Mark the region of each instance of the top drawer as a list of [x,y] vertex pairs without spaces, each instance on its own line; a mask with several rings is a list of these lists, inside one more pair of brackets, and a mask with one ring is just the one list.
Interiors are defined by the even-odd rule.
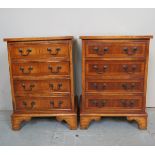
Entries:
[[103,57],[108,58],[113,57],[117,58],[126,57],[126,58],[133,57],[145,57],[146,45],[146,43],[141,41],[141,42],[135,41],[137,42],[129,41],[123,41],[125,42],[119,41],[114,41],[96,40],[86,41],[86,57]]
[[17,42],[12,44],[11,42],[9,45],[9,50],[11,57],[11,58],[24,59],[42,58],[46,58],[61,57],[69,57],[69,46],[68,41],[40,41],[38,42]]

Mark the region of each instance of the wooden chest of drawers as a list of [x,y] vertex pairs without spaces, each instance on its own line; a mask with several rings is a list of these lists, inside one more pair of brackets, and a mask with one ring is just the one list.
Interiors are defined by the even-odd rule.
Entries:
[[140,129],[144,129],[147,128],[147,114],[145,110],[146,100],[147,73],[148,63],[149,47],[149,43],[151,36],[108,36],[81,36],[82,42],[82,92],[80,114],[80,124],[81,128],[87,128],[89,124],[92,120],[100,120],[101,117],[110,116],[123,116],[127,117],[127,120],[135,120],[138,124]]
[[13,107],[12,122],[12,129],[16,130],[20,129],[21,123],[23,121],[29,121],[33,117],[50,117],[54,116],[59,121],[65,120],[68,124],[70,129],[76,129],[77,127],[76,98],[74,92],[73,70],[72,51],[72,41],[73,37],[68,36],[64,37],[59,37],[37,38],[8,38],[3,41],[7,41],[8,49],[8,53],[10,69],[10,73],[12,96]]

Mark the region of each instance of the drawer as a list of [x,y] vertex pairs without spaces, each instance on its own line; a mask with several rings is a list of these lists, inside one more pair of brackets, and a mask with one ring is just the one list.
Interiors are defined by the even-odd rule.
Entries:
[[87,41],[86,44],[86,57],[107,57],[105,58],[112,57],[145,57],[146,45],[144,42],[132,42],[130,41],[126,42],[122,42],[114,41],[116,42],[104,41],[100,40],[96,41],[95,40],[93,41]]
[[102,80],[94,79],[96,80],[92,79],[86,79],[86,91],[89,92],[111,92],[115,93],[119,92],[117,93],[134,92],[143,92],[144,88],[144,85],[143,80],[121,80],[123,79],[119,80],[118,79],[116,80]]
[[61,57],[69,57],[69,45],[67,41],[54,41],[50,42],[44,42],[35,43],[37,42],[25,43],[17,43],[11,44],[9,45],[11,58],[24,59],[40,58],[44,58]]
[[145,63],[142,61],[110,61],[107,60],[103,61],[86,61],[86,75],[90,75],[109,76],[113,76],[114,79],[115,77],[116,76],[129,76],[131,77],[136,75],[140,76],[144,76],[145,67]]
[[37,62],[29,63],[24,62],[22,63],[12,63],[12,70],[13,76],[30,76],[47,75],[69,75],[70,70],[69,67],[69,62],[54,62],[44,63],[46,62],[36,63]]
[[16,97],[16,110],[20,110],[33,111],[42,110],[40,111],[49,110],[58,110],[71,109],[71,106],[70,97],[62,97],[58,96],[56,97]]
[[16,95],[31,94],[35,93],[36,94],[40,93],[41,94],[46,94],[57,93],[62,92],[62,93],[66,92],[69,93],[70,91],[70,80],[66,79],[67,80],[61,79],[57,80],[14,80],[14,89],[15,95]]
[[106,108],[110,110],[114,109],[118,110],[116,109],[140,109],[142,107],[143,103],[143,96],[133,96],[121,95],[123,96],[114,95],[98,96],[100,95],[94,96],[96,95],[91,95],[89,96],[90,95],[86,96],[86,106],[87,108],[100,109],[106,109]]

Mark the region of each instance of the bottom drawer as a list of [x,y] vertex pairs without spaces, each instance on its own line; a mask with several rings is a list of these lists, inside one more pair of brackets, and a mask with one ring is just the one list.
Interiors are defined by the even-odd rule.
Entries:
[[23,110],[30,111],[34,111],[39,110],[37,111],[50,110],[67,110],[71,109],[71,103],[69,95],[68,97],[62,97],[58,96],[60,97],[28,97],[30,98],[26,97],[16,97],[16,110]]
[[96,96],[90,95],[86,96],[86,106],[87,108],[98,109],[110,109],[108,110],[116,109],[114,110],[121,109],[141,109],[143,104],[143,96],[136,96],[122,95],[124,96],[114,95],[98,96]]

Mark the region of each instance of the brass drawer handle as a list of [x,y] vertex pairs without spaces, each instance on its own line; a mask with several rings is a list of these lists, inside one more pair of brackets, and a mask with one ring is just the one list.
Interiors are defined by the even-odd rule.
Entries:
[[33,69],[33,67],[32,66],[28,67],[28,71],[25,71],[25,68],[21,66],[20,69],[21,72],[22,70],[22,73],[26,74],[30,74]]
[[127,101],[125,100],[121,100],[120,102],[125,108],[127,105]]
[[[60,100],[59,102],[58,100],[58,108],[62,108],[61,107],[63,103],[64,102]],[[54,100],[50,101],[50,104],[51,108],[54,108],[55,104],[54,106],[54,101],[52,101]]]
[[138,48],[137,47],[133,47],[130,51],[126,46],[125,48],[123,48],[124,53],[128,55],[134,55],[138,50]]
[[61,107],[63,103],[63,101],[58,101],[58,108],[62,108]]
[[133,107],[135,105],[135,101],[133,100],[121,100],[120,103],[125,107]]
[[32,49],[27,49],[24,55],[24,52],[21,48],[17,50],[20,52],[21,56],[27,56],[31,53],[29,52],[32,52]]
[[124,90],[128,90],[128,84],[124,83],[123,82],[122,86]]
[[104,106],[108,103],[107,102],[106,100],[98,100],[100,101],[95,100],[91,100],[91,103],[97,107],[99,107],[99,108]]
[[99,49],[98,47],[94,47],[93,49],[96,53],[97,51],[98,53]]
[[54,51],[50,48],[47,48],[47,50],[50,54],[55,56],[56,55],[61,51],[61,47],[60,49],[59,47],[55,49],[55,52],[52,52]]
[[95,88],[93,89],[100,90],[104,90],[106,88],[107,84],[105,83],[104,83],[100,85],[96,83],[94,83],[91,85]]
[[30,84],[29,89],[26,89],[26,87],[25,83],[22,83],[22,88],[23,86],[24,91],[32,91],[32,87],[33,88],[36,86],[34,84]]
[[104,47],[103,51],[105,52],[105,53],[109,51],[109,48],[108,47]]
[[50,101],[50,104],[51,108],[54,108],[54,101]]
[[122,66],[124,71],[127,72],[128,72],[128,65],[124,65]]
[[125,72],[130,73],[134,73],[136,71],[137,67],[137,65],[133,65],[130,67],[127,65],[123,65],[122,67],[124,71]]
[[49,84],[50,89],[54,91],[58,91],[61,90],[62,84],[63,83],[58,83],[57,88],[58,89],[54,89],[54,84],[52,83]]
[[33,101],[31,103],[29,108],[28,105],[26,101],[23,101],[22,103],[25,108],[29,110],[33,109],[36,103]]
[[92,100],[91,102],[93,105],[97,105],[98,102],[96,100]]
[[131,107],[135,105],[135,101],[133,100],[131,100],[129,104],[130,108]]
[[93,68],[97,74],[102,74],[104,72],[100,71],[100,70],[98,66],[99,65],[93,65]]
[[125,83],[123,83],[122,86],[124,89],[125,90],[131,90],[135,88],[136,86],[136,84],[134,83],[129,84]]
[[131,83],[130,88],[131,89],[135,89],[136,85],[135,83]]
[[137,68],[137,65],[132,65],[131,68],[131,72],[135,72]]
[[106,72],[107,68],[108,70],[108,65],[104,65],[102,70],[100,69],[99,69],[98,65],[93,65],[92,67],[96,72],[97,74],[101,74],[105,72]]
[[126,52],[128,52],[128,48],[126,47],[123,48],[124,52],[128,53]]
[[105,100],[101,100],[99,104],[98,103],[98,107],[104,107],[107,103],[107,101]]
[[93,50],[93,52],[94,50],[97,55],[102,55],[106,54],[109,50],[109,48],[108,47],[104,47],[103,50],[104,51],[100,51],[98,47],[94,47]]
[[49,64],[48,69],[52,72],[50,73],[55,73],[56,74],[60,72],[60,68],[61,69],[63,68],[61,66],[57,66],[55,71],[53,71],[53,67],[50,65]]
[[108,68],[108,65],[104,65],[103,68],[104,73]]

